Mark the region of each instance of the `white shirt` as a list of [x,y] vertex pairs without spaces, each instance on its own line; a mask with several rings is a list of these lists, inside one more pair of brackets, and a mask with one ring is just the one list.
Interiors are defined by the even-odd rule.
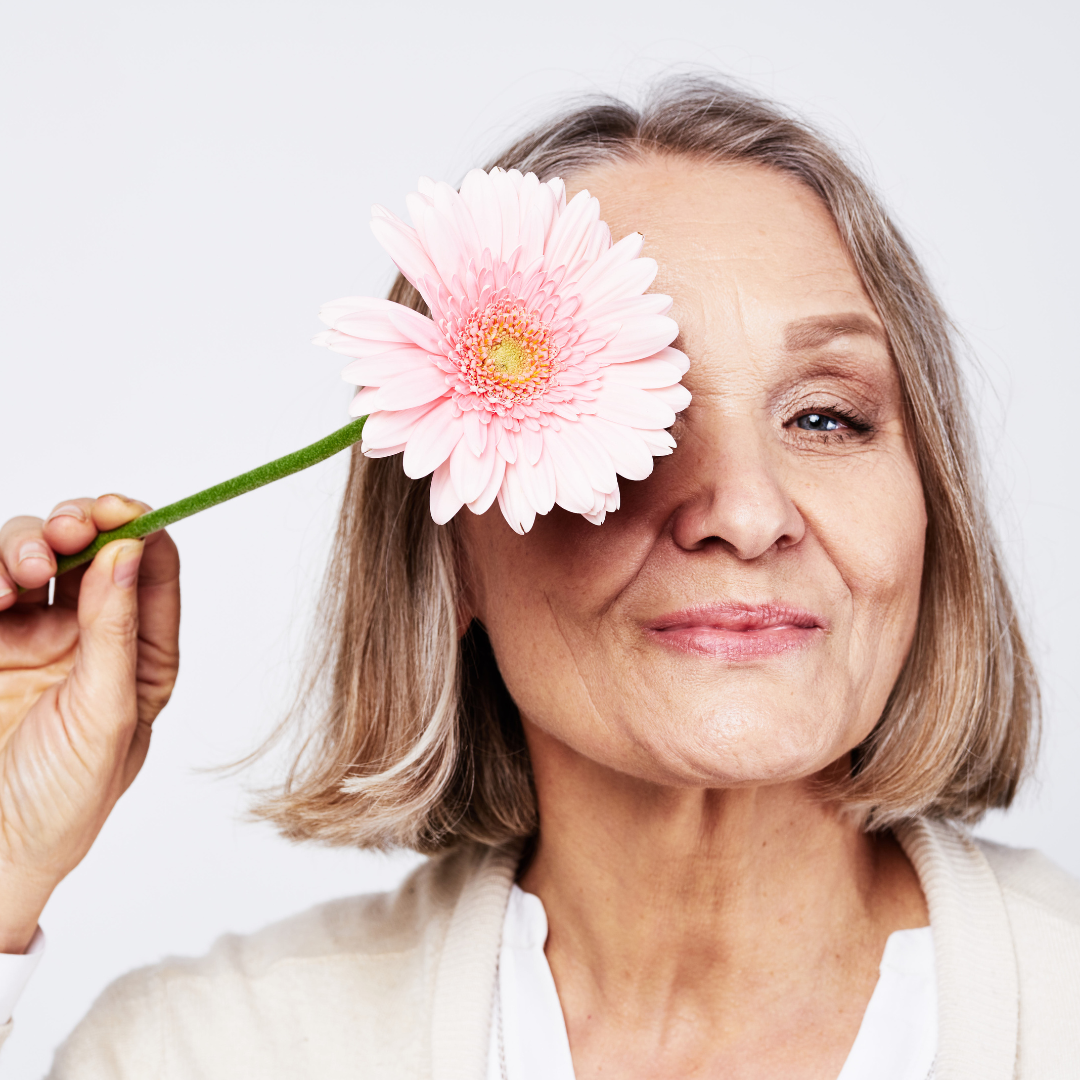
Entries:
[[[561,1005],[544,950],[548,931],[546,915],[540,898],[513,885],[505,914],[491,1029],[486,1080],[574,1080],[574,1070]],[[880,975],[854,1043],[838,1080],[930,1080],[933,1076],[933,1063],[937,1048],[937,997],[934,947],[930,927],[895,932],[889,936],[880,965]]]

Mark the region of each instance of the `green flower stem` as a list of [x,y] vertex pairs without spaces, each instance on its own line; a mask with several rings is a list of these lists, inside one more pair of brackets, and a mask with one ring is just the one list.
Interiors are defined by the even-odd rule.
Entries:
[[78,553],[57,557],[57,576],[89,561],[107,544],[113,540],[139,538],[160,530],[178,521],[325,460],[360,440],[366,417],[362,417],[315,443],[188,497],[140,516],[116,529],[102,533],[87,547]]

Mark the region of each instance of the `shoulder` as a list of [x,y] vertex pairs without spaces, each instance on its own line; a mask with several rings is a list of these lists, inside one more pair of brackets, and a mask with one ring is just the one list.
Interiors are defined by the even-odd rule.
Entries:
[[1059,929],[1080,933],[1080,882],[1037,850],[1016,848],[981,839],[975,842],[994,872],[1008,908],[1022,917],[1055,924]]
[[315,1074],[327,1080],[348,1076],[420,1076],[425,1053],[423,1016],[429,1015],[435,968],[458,896],[480,866],[482,850],[466,847],[425,862],[394,892],[346,898],[326,903],[249,935],[226,935],[201,958],[174,958],[128,974],[110,985],[58,1052],[52,1075],[57,1080],[119,1080],[137,1076],[218,1078],[253,1075],[267,1078]]
[[998,881],[1011,932],[1019,990],[1018,1075],[1037,1077],[1073,1076],[1080,1047],[1080,883],[1038,851],[1012,848],[985,840],[975,841]]

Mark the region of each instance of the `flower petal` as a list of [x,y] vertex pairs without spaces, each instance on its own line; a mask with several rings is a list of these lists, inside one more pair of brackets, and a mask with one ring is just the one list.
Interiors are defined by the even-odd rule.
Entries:
[[668,428],[675,422],[675,411],[654,393],[621,383],[616,380],[606,380],[602,389],[597,396],[597,415],[607,420],[633,428]]
[[350,404],[350,416],[354,417],[367,416],[379,409],[377,402],[379,387],[365,387],[354,396]]
[[572,513],[583,513],[589,510],[594,501],[595,494],[584,469],[567,440],[560,438],[558,434],[554,437],[546,440],[545,454],[553,464],[555,476],[555,498],[560,506]]
[[472,169],[466,175],[461,186],[461,196],[474,221],[480,248],[490,251],[496,260],[502,260],[503,225],[498,196],[492,176],[480,169]]
[[514,531],[522,535],[530,530],[535,520],[535,511],[526,498],[516,471],[517,465],[508,464],[498,495],[499,505],[506,521]]
[[575,265],[583,254],[592,236],[593,229],[599,221],[599,202],[583,189],[569,202],[551,230],[544,256],[543,269],[548,270]]
[[422,284],[426,278],[437,278],[437,272],[416,231],[383,207],[375,206],[372,210],[373,217],[370,225],[372,232],[402,273],[421,293],[430,306],[430,300]]
[[380,385],[379,407],[388,410],[398,410],[407,409],[430,402],[449,393],[446,375],[439,369],[431,365],[401,372]]
[[362,449],[365,454],[371,449],[375,450],[403,446],[412,434],[414,430],[435,407],[434,405],[423,405],[416,408],[400,411],[378,411],[371,414],[365,424],[363,434]]
[[455,516],[463,504],[451,479],[449,462],[445,462],[432,474],[429,497],[430,512],[435,524],[445,524]]
[[488,486],[495,468],[497,455],[494,440],[489,440],[483,454],[479,456],[473,453],[466,439],[462,438],[455,447],[449,459],[449,470],[455,488],[464,503],[471,503],[482,495]]
[[407,441],[403,459],[403,468],[407,476],[413,479],[419,479],[432,472],[448,458],[462,437],[460,419],[454,417],[455,407],[451,399],[441,399],[424,418],[422,424],[417,424]]
[[371,355],[362,355],[346,366],[342,371],[342,378],[357,385],[380,385],[389,379],[402,374],[423,369],[437,370],[437,358],[419,349],[409,346],[402,348],[393,348]]
[[653,458],[643,441],[637,433],[624,425],[610,422],[598,416],[584,415],[579,422],[591,432],[606,449],[618,474],[630,480],[643,480],[651,474],[653,466]]
[[666,316],[648,316],[627,321],[613,338],[596,351],[590,354],[590,360],[605,364],[617,364],[649,357],[671,343],[678,336],[678,327],[675,321]]
[[637,296],[643,294],[654,281],[657,271],[656,261],[650,258],[638,258],[629,263],[613,267],[606,273],[598,277],[581,290],[582,303],[590,308],[600,306],[626,296]]
[[644,359],[611,365],[604,373],[605,386],[614,380],[628,385],[646,389],[656,389],[678,384],[683,372],[673,365],[655,354]]
[[556,495],[556,475],[551,459],[543,455],[535,464],[531,463],[524,456],[520,456],[517,462],[514,466],[522,491],[531,508],[539,514],[547,514],[553,507]]
[[[506,464],[504,459],[496,453],[492,473],[484,490],[476,499],[468,503],[469,509],[476,514],[483,514],[491,507],[502,485],[504,477]],[[488,444],[494,447],[494,440],[490,439]]]

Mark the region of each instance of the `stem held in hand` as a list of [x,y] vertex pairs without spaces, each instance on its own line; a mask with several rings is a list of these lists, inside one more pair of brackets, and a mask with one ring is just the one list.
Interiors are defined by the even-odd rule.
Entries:
[[313,444],[171,504],[149,512],[116,529],[99,534],[93,543],[78,553],[57,557],[57,576],[88,562],[107,544],[113,540],[139,538],[160,530],[178,521],[325,460],[359,441],[361,437],[366,417],[361,417]]

